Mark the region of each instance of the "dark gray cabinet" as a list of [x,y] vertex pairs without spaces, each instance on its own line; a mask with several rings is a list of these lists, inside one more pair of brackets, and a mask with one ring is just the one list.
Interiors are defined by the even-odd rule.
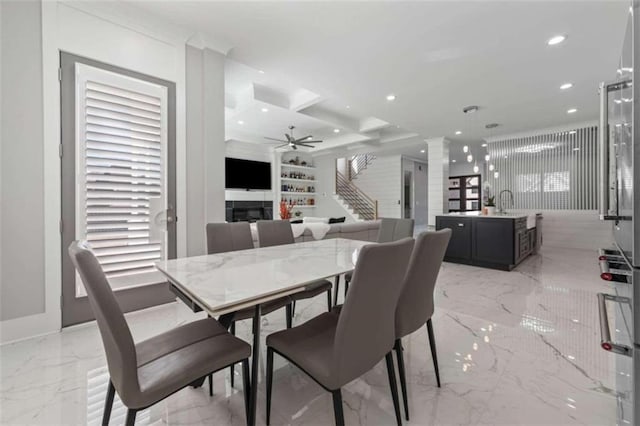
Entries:
[[504,219],[478,218],[474,220],[472,233],[473,259],[483,262],[509,265],[513,263],[514,257],[514,246],[513,242],[514,236],[514,228],[512,220]]
[[445,256],[445,261],[468,264],[506,270],[512,269],[534,251],[536,242],[536,229],[526,229],[526,218],[491,218],[479,216],[471,217],[436,216],[436,229],[452,228],[452,237]]
[[445,257],[452,259],[465,260],[471,260],[472,256],[471,236],[472,230],[472,219],[468,218],[461,218],[438,216],[436,219],[436,228],[439,229],[449,228],[452,230],[452,234]]

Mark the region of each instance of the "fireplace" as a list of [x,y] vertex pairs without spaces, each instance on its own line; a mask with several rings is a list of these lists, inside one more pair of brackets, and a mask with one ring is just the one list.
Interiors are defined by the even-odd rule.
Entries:
[[238,222],[243,221],[254,222],[258,220],[262,220],[267,219],[265,213],[265,209],[262,207],[251,207],[247,208],[241,207],[234,207],[232,210],[232,222]]
[[238,222],[243,221],[254,222],[258,220],[273,220],[273,203],[270,201],[226,201],[226,222]]

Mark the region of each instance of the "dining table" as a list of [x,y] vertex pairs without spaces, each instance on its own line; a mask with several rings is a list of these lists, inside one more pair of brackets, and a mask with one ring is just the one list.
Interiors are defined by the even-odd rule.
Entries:
[[361,248],[372,242],[339,238],[327,239],[175,259],[159,261],[155,265],[168,279],[172,291],[195,312],[203,311],[212,317],[217,317],[221,324],[229,328],[233,312],[252,307],[254,311],[252,331],[253,335],[248,424],[255,425],[256,417],[258,370],[260,347],[260,330],[261,304],[304,290],[307,285],[317,280],[335,277],[354,270]]

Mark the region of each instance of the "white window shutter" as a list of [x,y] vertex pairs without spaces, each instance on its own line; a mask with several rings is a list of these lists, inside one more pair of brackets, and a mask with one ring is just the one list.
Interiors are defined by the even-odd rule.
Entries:
[[77,202],[76,229],[77,237],[88,241],[114,289],[151,284],[164,281],[153,264],[165,257],[166,233],[153,232],[154,222],[151,209],[151,199],[160,198],[166,207],[166,174],[167,104],[166,87],[81,64],[77,64],[76,72],[77,120]]

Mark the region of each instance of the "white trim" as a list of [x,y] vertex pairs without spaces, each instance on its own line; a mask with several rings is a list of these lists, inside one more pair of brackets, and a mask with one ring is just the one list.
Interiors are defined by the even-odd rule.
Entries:
[[230,43],[225,42],[221,40],[214,40],[208,35],[201,32],[196,32],[187,39],[186,44],[193,47],[203,50],[206,48],[213,50],[226,56],[233,47]]
[[516,133],[492,136],[484,139],[488,143],[510,139],[514,139],[560,132],[564,132],[577,129],[595,126],[598,126],[598,121],[596,120],[582,122],[562,125],[539,129],[520,132]]

